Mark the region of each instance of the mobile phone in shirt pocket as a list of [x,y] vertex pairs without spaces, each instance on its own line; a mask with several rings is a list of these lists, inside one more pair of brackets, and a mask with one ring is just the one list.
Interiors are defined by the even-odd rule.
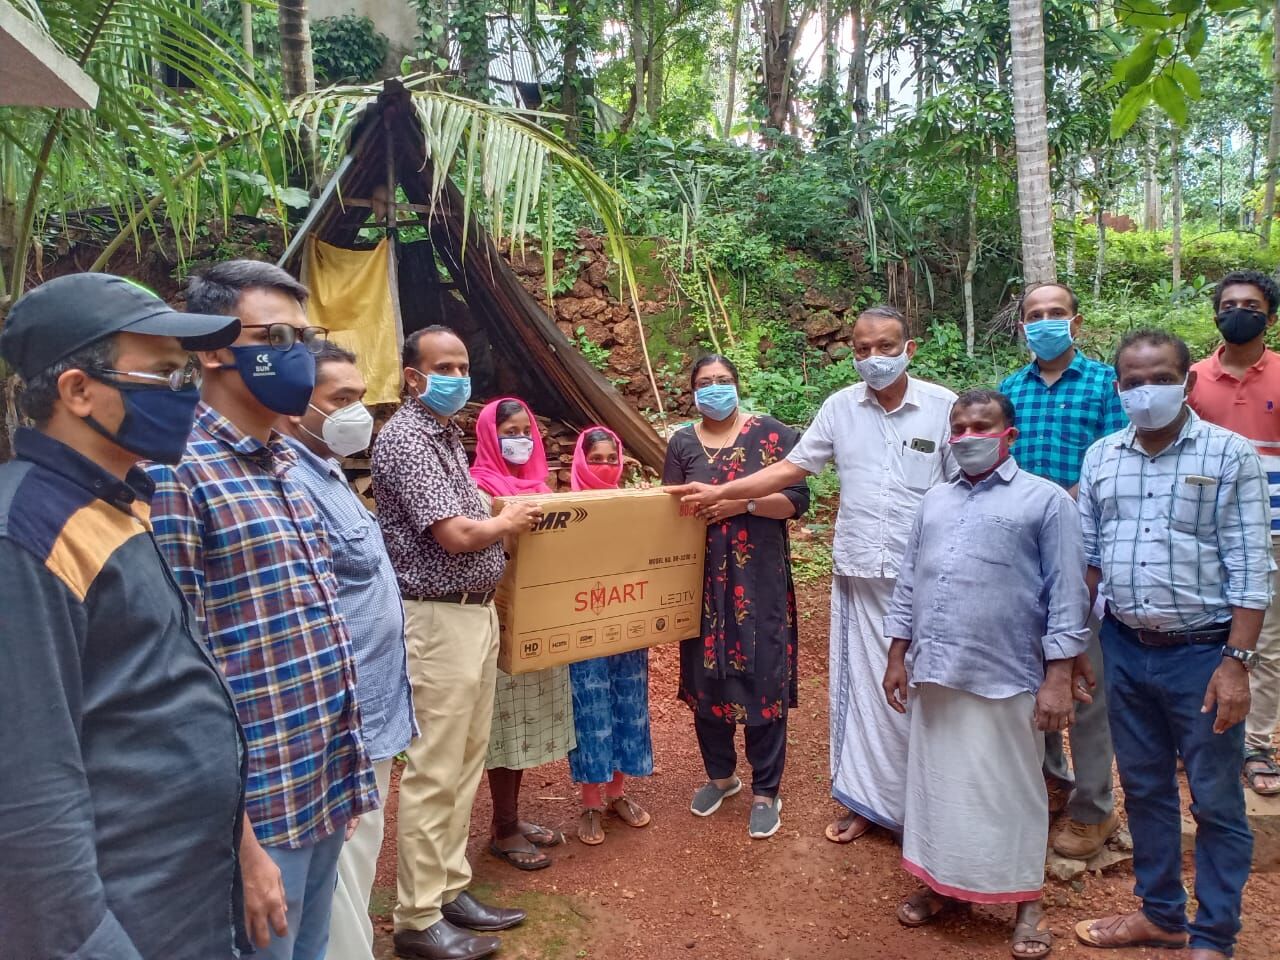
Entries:
[[1215,478],[1198,475],[1188,475],[1177,478],[1174,483],[1170,523],[1173,529],[1195,535],[1206,535],[1215,529],[1216,501],[1218,482]]
[[935,450],[926,451],[918,448],[923,444],[917,443],[906,446],[902,449],[901,460],[904,482],[911,489],[919,491],[927,490],[934,484],[935,468],[940,456]]

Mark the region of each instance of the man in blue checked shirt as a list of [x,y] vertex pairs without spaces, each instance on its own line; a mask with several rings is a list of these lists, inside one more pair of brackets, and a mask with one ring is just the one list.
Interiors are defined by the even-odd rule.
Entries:
[[[1166,332],[1151,330],[1126,334],[1116,353],[1119,395],[1132,425],[1095,443],[1085,455],[1078,496],[1090,590],[1107,601],[1101,634],[1111,729],[1134,849],[1135,894],[1141,899],[1141,910],[1079,923],[1075,934],[1086,945],[1105,948],[1139,946],[1190,947],[1189,960],[1230,957],[1240,928],[1242,891],[1251,867],[1252,837],[1246,817],[1240,769],[1255,647],[1272,591],[1267,479],[1261,462],[1247,439],[1199,418],[1184,402],[1195,381],[1186,344]],[[1183,758],[1197,828],[1195,846],[1196,918],[1188,925],[1182,871],[1181,832],[1177,761]]]
[[245,827],[240,844],[247,917],[265,960],[315,960],[325,954],[339,854],[358,817],[379,807],[373,768],[361,737],[354,654],[340,609],[329,541],[309,495],[294,475],[299,455],[275,429],[281,417],[306,413],[315,383],[315,355],[324,343],[326,330],[309,325],[303,305],[308,291],[280,267],[254,261],[238,260],[221,263],[189,281],[186,301],[190,310],[235,315],[241,319],[241,336],[229,347],[197,354],[203,373],[200,402],[185,454],[178,466],[154,465],[148,470],[157,487],[151,512],[157,540],[203,628],[205,641],[232,689],[249,748]]
[[[1024,470],[1056,483],[1074,496],[1085,452],[1094,441],[1124,427],[1128,423],[1116,393],[1113,367],[1087,357],[1073,344],[1082,322],[1076,295],[1067,285],[1051,283],[1035,287],[1025,295],[1020,306],[1020,320],[1033,360],[1001,382],[1000,391],[1011,399],[1016,411],[1018,463]],[[1120,825],[1112,790],[1113,753],[1104,691],[1099,687],[1092,703],[1079,705],[1071,736],[1074,773],[1065,753],[1062,733],[1046,733],[1045,774],[1050,793],[1051,812],[1067,809],[1068,819],[1053,839],[1054,850],[1064,856],[1086,860],[1098,853]],[[1098,637],[1099,621],[1090,623],[1089,656],[1096,674],[1101,672],[1101,651]]]
[[[327,340],[315,356],[316,382],[306,414],[282,418],[279,427],[299,457],[291,475],[306,489],[326,531],[338,584],[338,606],[346,622],[355,656],[363,739],[373,764],[380,798],[388,797],[393,758],[406,748],[417,731],[408,672],[403,613],[396,577],[376,521],[347,481],[338,459],[369,448],[375,420],[363,401],[367,386],[352,353]],[[333,960],[373,960],[373,929],[368,910],[384,833],[382,808],[364,815],[340,854],[327,957]]]

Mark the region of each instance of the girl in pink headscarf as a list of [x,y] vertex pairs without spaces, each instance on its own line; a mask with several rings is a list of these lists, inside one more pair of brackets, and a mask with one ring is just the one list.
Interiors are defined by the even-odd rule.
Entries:
[[[519,794],[523,771],[559,759],[575,746],[569,673],[565,666],[514,676],[498,670],[489,750],[486,764],[493,805],[491,852],[519,870],[537,870],[552,864],[541,848],[564,842],[562,833],[519,819]],[[476,457],[470,472],[480,489],[492,496],[548,493],[548,469],[540,431],[529,407],[520,399],[504,398],[486,404],[476,421]]]
[[[645,827],[651,820],[650,814],[624,793],[624,776],[650,776],[653,766],[648,704],[648,650],[640,650],[569,664],[577,746],[569,752],[570,771],[575,782],[581,784],[582,804],[578,835],[583,844],[595,845],[604,842],[603,819],[610,812],[629,827]],[[616,489],[621,475],[623,447],[618,437],[605,427],[590,427],[578,437],[572,464],[572,489],[576,490]]]

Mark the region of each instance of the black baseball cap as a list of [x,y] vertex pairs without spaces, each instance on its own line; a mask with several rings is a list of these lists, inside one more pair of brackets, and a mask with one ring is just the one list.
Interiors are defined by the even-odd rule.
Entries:
[[72,353],[106,337],[123,332],[178,338],[186,349],[194,351],[219,349],[232,343],[239,336],[240,322],[236,317],[177,312],[154,293],[132,280],[103,273],[76,273],[53,279],[29,291],[14,303],[0,332],[0,355],[27,381]]

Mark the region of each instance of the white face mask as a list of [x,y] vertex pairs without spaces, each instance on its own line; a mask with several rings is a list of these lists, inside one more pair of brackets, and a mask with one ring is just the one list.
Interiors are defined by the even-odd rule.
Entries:
[[1159,430],[1171,424],[1180,414],[1185,399],[1186,383],[1142,385],[1119,393],[1122,406],[1134,426],[1144,430]]
[[874,390],[883,390],[898,380],[906,369],[910,359],[905,348],[900,354],[892,356],[875,355],[862,359],[855,359],[854,364],[859,376]]
[[500,437],[500,448],[503,459],[511,465],[518,466],[525,464],[532,456],[534,445],[532,437]]
[[950,451],[957,464],[967,476],[979,476],[992,470],[1000,460],[1002,451],[1002,443],[1007,432],[995,435],[969,435],[955,438],[950,441]]
[[[374,420],[372,413],[363,403],[355,402],[326,415],[319,438],[336,456],[346,457],[365,449],[369,446],[372,436]],[[323,411],[309,403],[310,408],[323,415]],[[315,438],[315,434],[308,430],[309,434]]]

